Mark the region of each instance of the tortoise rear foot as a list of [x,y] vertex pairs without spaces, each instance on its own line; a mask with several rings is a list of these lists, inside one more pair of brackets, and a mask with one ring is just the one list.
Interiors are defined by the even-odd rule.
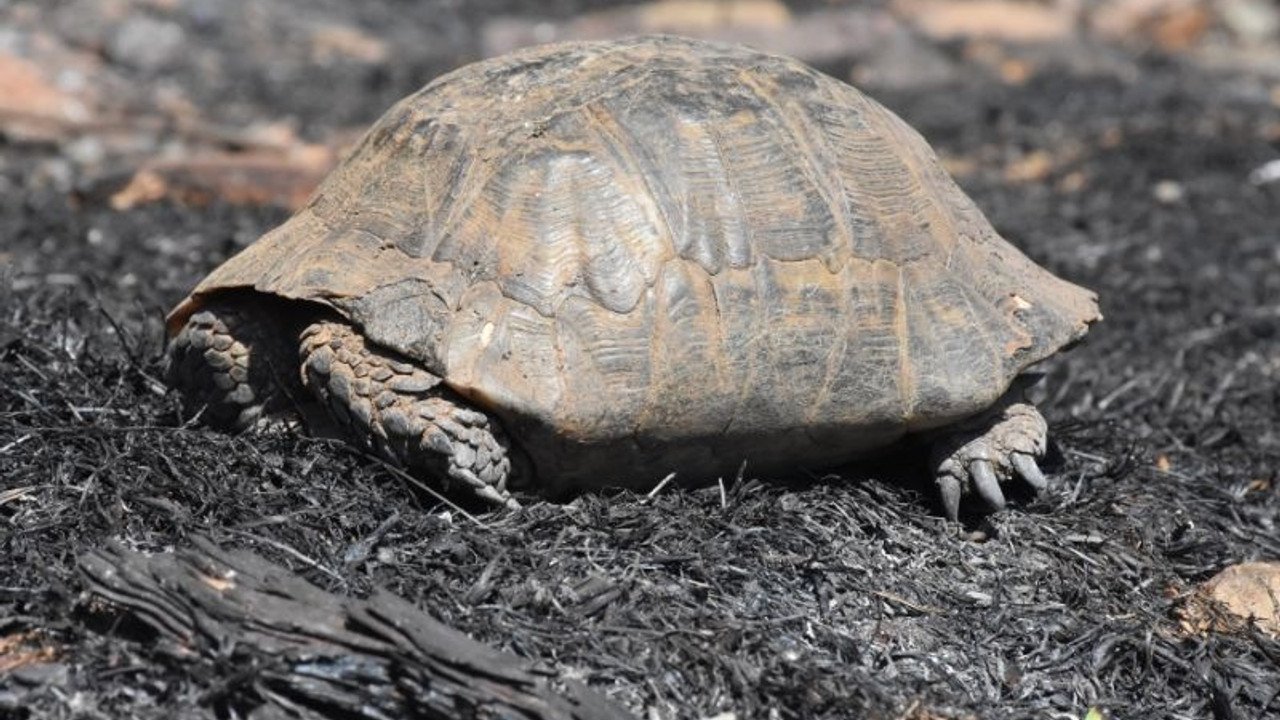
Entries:
[[475,410],[434,375],[389,353],[367,345],[361,335],[342,322],[325,321],[313,324],[302,332],[300,352],[304,384],[315,395],[350,441],[375,451],[396,464],[429,473],[447,483],[457,482],[485,501],[511,508],[521,507],[506,491],[512,471],[511,449],[499,426],[484,413]]
[[944,510],[950,519],[957,520],[961,496],[974,491],[992,510],[1001,510],[1006,503],[1001,484],[1018,477],[1037,493],[1048,484],[1036,461],[1044,455],[1047,445],[1047,423],[1035,407],[1021,400],[1020,391],[1006,396],[991,410],[953,429],[934,443],[932,452],[933,464]]
[[167,348],[166,380],[181,393],[185,410],[193,415],[198,414],[203,422],[216,428],[238,432],[258,427],[274,419],[278,410],[288,407],[288,390],[285,386],[297,375],[296,362],[291,345],[273,328],[254,321],[251,314],[233,303],[213,303],[193,315]]

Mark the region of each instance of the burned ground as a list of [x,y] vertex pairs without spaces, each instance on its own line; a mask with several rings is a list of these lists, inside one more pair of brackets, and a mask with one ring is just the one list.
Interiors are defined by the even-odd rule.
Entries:
[[[652,497],[600,494],[472,518],[441,505],[377,463],[336,443],[282,433],[230,438],[186,423],[162,382],[163,314],[206,271],[288,215],[281,207],[163,201],[117,210],[109,201],[128,162],[80,175],[84,139],[11,139],[0,150],[0,549],[0,718],[213,716],[212,696],[236,695],[252,706],[254,669],[206,661],[178,662],[148,635],[87,597],[76,558],[114,539],[153,552],[188,546],[197,534],[269,557],[331,592],[358,597],[384,587],[482,642],[577,677],[639,715],[698,718],[732,711],[739,717],[1079,717],[1096,706],[1108,717],[1257,718],[1280,714],[1280,644],[1254,628],[1208,633],[1181,613],[1197,584],[1234,562],[1280,558],[1280,383],[1280,185],[1261,170],[1280,156],[1280,78],[1176,54],[1083,44],[1012,58],[1034,70],[1010,83],[953,42],[927,50],[948,68],[944,78],[866,87],[928,137],[1001,233],[1051,270],[1099,292],[1106,318],[1082,345],[1050,362],[1037,392],[1054,434],[1053,485],[1042,497],[962,527],[945,522],[920,484],[921,468],[891,461],[827,476],[747,479],[700,491],[668,489]],[[220,66],[219,83],[200,83],[200,67],[178,64],[172,75],[128,60],[127,45],[100,54],[125,82],[177,82],[222,124],[295,115],[310,140],[373,119],[390,100],[479,52],[474,28],[503,3],[429,13],[392,3],[364,3],[359,19],[330,3],[322,11],[385,38],[405,59],[371,67],[317,69],[301,61],[269,73],[243,56]],[[236,21],[201,35],[176,11],[201,52],[236,57]],[[822,61],[822,69],[845,79],[874,56]],[[415,45],[397,17],[422,13]],[[295,3],[281,0],[267,14],[284,25]],[[588,8],[562,1],[550,23]],[[153,14],[179,3],[138,3]]]

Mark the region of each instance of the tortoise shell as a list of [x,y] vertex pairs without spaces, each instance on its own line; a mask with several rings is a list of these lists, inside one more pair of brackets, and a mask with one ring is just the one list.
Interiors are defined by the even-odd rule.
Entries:
[[734,472],[745,458],[754,468],[840,463],[916,431],[952,423],[989,407],[1023,369],[1081,337],[1099,316],[1095,294],[1053,276],[1002,239],[950,178],[920,135],[866,95],[797,61],[741,47],[650,35],[622,41],[569,43],[538,47],[464,67],[438,79],[387,112],[298,214],[213,272],[170,317],[174,329],[212,294],[236,288],[328,305],[377,343],[415,360],[503,423],[552,486],[647,482],[673,468],[694,478]]

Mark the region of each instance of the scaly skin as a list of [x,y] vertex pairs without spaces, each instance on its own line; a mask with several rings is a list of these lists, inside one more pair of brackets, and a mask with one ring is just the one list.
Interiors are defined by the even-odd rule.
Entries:
[[296,363],[287,344],[282,344],[278,334],[250,319],[250,314],[233,304],[210,307],[194,314],[168,347],[167,380],[171,386],[181,389],[184,406],[192,413],[200,412],[201,421],[213,427],[236,432],[248,430],[268,419],[271,413],[288,407],[301,388],[297,382]]
[[472,408],[438,378],[419,367],[369,345],[352,327],[339,321],[321,320],[309,325],[288,319],[289,313],[277,308],[257,313],[286,319],[278,323],[254,321],[251,309],[241,303],[213,303],[193,315],[169,346],[168,383],[180,390],[186,409],[214,428],[244,432],[307,408],[308,401],[318,401],[345,439],[375,451],[393,463],[424,472],[447,482],[459,482],[472,494],[497,505],[519,507],[505,489],[512,474],[511,450],[500,428],[487,415]]
[[511,507],[520,507],[505,490],[512,468],[509,446],[499,427],[484,413],[471,409],[437,377],[412,364],[399,361],[387,353],[367,345],[361,335],[345,323],[324,321],[309,326],[302,334],[299,354],[302,364],[304,385],[328,410],[332,418],[344,429],[344,435],[411,469],[424,470],[439,478],[460,482],[474,494],[490,502]]

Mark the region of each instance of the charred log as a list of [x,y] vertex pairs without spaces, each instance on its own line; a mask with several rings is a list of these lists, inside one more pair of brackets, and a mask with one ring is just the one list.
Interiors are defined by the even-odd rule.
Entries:
[[225,673],[216,696],[208,699],[221,717],[373,718],[499,718],[515,720],[622,720],[633,716],[577,681],[565,680],[527,660],[494,650],[443,624],[409,602],[383,591],[363,600],[336,596],[249,552],[223,550],[209,540],[197,539],[193,548],[171,553],[150,555],[126,549],[117,542],[85,554],[78,561],[91,591],[153,629],[161,638],[162,655],[189,670]]

